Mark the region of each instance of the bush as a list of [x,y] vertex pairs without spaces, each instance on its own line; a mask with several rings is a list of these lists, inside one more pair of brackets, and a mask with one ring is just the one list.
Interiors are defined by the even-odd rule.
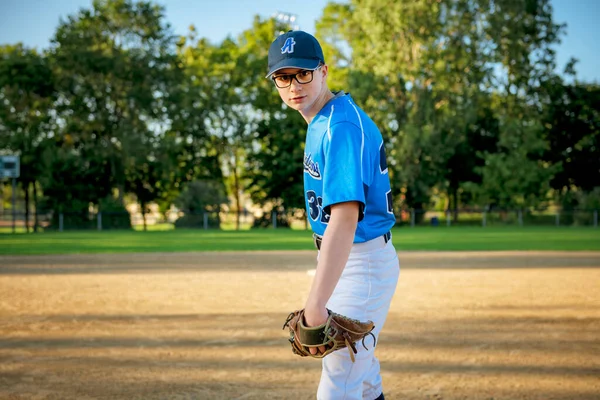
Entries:
[[[79,211],[71,211],[62,213],[63,218],[62,223],[63,230],[86,230],[97,229],[97,223],[95,219],[88,210],[81,210]],[[60,230],[60,212],[56,212],[52,214],[51,224],[47,229]]]
[[132,229],[131,216],[125,207],[118,199],[110,196],[101,200],[99,207],[102,213],[102,230],[111,229]]
[[[62,226],[63,230],[94,230],[98,229],[98,215],[94,212],[90,212],[90,205],[79,201],[74,201],[68,206],[62,206],[66,211],[62,211]],[[116,198],[110,196],[100,201],[99,208],[102,214],[101,216],[102,230],[115,229],[132,229],[130,214],[122,203]],[[54,230],[60,230],[60,211],[54,211],[49,225],[47,229]]]
[[[272,216],[273,212],[266,212],[260,217],[255,218],[251,228],[269,228],[273,227],[273,220]],[[276,212],[276,224],[277,228],[290,228],[290,224],[288,216],[283,212]]]
[[226,195],[224,186],[222,182],[202,180],[204,181],[191,181],[175,201],[175,205],[184,212],[184,216],[175,221],[175,228],[204,228],[204,214],[208,212],[208,228],[220,229],[220,220],[219,213],[222,204],[226,204],[228,200]]
[[560,199],[563,211],[561,213],[560,221],[561,225],[573,224],[579,226],[591,225],[594,224],[594,212],[600,212],[600,187],[597,187],[587,193],[579,190],[575,191],[570,191],[567,193],[562,195]]
[[[175,228],[190,228],[203,229],[205,228],[204,221],[204,213],[199,214],[186,214],[176,220],[174,224]],[[208,213],[207,223],[207,227],[211,229],[220,229],[220,219],[218,213]]]

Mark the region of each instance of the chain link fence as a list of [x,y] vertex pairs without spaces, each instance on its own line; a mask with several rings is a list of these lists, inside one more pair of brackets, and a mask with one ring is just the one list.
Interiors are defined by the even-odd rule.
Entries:
[[598,227],[599,210],[571,210],[549,211],[523,210],[475,210],[464,209],[460,210],[437,211],[421,210],[409,210],[401,212],[397,217],[398,224],[412,226],[480,226],[484,227],[489,226],[587,226]]
[[[178,212],[165,215],[142,215],[123,212],[64,212],[32,213],[28,215],[20,211],[3,210],[0,214],[0,233],[46,231],[95,230],[99,231],[121,229],[151,230],[190,229],[210,229],[231,230],[266,229],[287,228],[305,230],[310,228],[303,209],[292,212],[271,212],[254,214],[248,211],[238,213],[234,212],[206,212],[191,214]],[[547,211],[521,210],[473,210],[464,209],[445,211],[419,210],[402,210],[396,214],[397,226],[417,227],[430,226],[482,226],[583,226],[598,227],[599,210],[564,210],[551,212]]]

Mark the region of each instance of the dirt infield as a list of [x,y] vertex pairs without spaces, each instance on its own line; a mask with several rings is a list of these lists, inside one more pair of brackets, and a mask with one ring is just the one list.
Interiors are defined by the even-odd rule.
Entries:
[[[312,279],[306,271],[316,267],[315,252],[251,252],[247,253],[206,253],[0,257],[0,399],[314,399],[320,373],[320,362],[292,356],[281,327],[289,311],[302,305]],[[401,279],[377,348],[382,367],[386,399],[600,399],[600,253],[499,252],[495,253],[438,253],[400,252]]]

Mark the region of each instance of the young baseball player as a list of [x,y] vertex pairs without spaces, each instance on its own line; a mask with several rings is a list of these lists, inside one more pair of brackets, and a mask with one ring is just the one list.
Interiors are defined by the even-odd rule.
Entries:
[[[327,84],[329,69],[325,62],[320,44],[312,35],[302,31],[290,31],[277,37],[270,47],[268,55],[268,78],[272,79],[284,103],[301,114],[308,124],[304,156],[304,194],[308,217],[319,253],[316,271],[305,307],[305,325],[312,326],[323,324],[328,318],[328,310],[362,321],[371,320],[375,325],[374,333],[377,338],[386,318],[399,276],[399,263],[396,251],[391,242],[390,230],[395,224],[389,178],[382,135],[376,125],[354,102],[350,95],[343,92],[332,93]],[[372,345],[366,349],[359,345],[354,363],[347,351],[335,351],[322,359],[322,374],[317,395],[318,399],[336,400],[343,399],[384,400],[379,364]],[[323,348],[312,348],[310,353],[325,352]]]

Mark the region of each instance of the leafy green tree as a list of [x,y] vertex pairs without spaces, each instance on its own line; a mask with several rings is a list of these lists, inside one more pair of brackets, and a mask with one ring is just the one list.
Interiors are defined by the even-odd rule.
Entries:
[[175,228],[181,228],[202,227],[204,224],[204,218],[205,212],[208,217],[208,225],[214,228],[220,228],[220,219],[219,214],[222,208],[222,205],[227,204],[227,198],[225,188],[223,181],[217,180],[202,180],[189,182],[175,201],[175,205],[185,214],[175,222]]
[[279,120],[261,122],[257,130],[257,141],[261,146],[258,151],[253,152],[249,157],[248,174],[251,180],[250,191],[251,197],[255,202],[264,206],[270,205],[268,212],[275,211],[280,215],[296,209],[304,209],[302,165],[304,153],[303,141],[306,129],[305,122],[300,116],[288,111],[286,116]]
[[253,143],[247,157],[247,168],[244,176],[249,180],[248,190],[254,202],[261,205],[268,216],[275,210],[280,218],[279,226],[289,226],[288,216],[293,212],[304,208],[302,167],[306,124],[298,113],[288,109],[282,102],[276,89],[271,81],[263,78],[267,71],[268,49],[277,35],[289,29],[287,25],[282,25],[271,19],[263,20],[257,17],[251,30],[244,32],[240,40],[242,68],[247,71],[245,75],[244,98],[252,102],[255,115],[252,134]]
[[239,230],[242,184],[240,174],[242,170],[247,148],[250,142],[250,133],[252,129],[252,107],[244,96],[243,86],[247,84],[249,72],[241,65],[242,61],[239,46],[236,42],[228,38],[219,45],[213,45],[205,40],[200,40],[195,44],[186,49],[186,56],[188,71],[194,78],[195,87],[199,88],[206,100],[203,109],[203,117],[204,131],[209,135],[207,144],[220,164],[222,171],[226,171],[229,178],[225,181],[230,183],[230,192],[234,199],[237,213],[236,226]]
[[168,196],[173,191],[173,179],[176,169],[175,160],[178,147],[170,138],[158,132],[155,136],[150,136],[149,142],[139,143],[136,147],[139,151],[129,156],[125,169],[126,173],[125,188],[126,191],[135,195],[136,199],[140,206],[143,223],[143,229],[147,230],[146,214],[150,211],[150,204],[158,201]]
[[566,84],[558,76],[546,81],[539,91],[546,95],[546,101],[543,110],[542,122],[544,126],[544,136],[549,145],[543,156],[544,160],[554,165],[560,165],[561,169],[556,173],[551,182],[552,187],[559,192],[564,193],[577,188],[585,192],[589,192],[600,186],[600,87],[595,84],[584,84],[580,83]]
[[[550,180],[562,167],[558,164],[551,165],[543,160],[543,155],[549,147],[544,134],[544,128],[541,122],[543,105],[538,89],[549,76],[553,76],[556,65],[553,47],[559,40],[560,36],[564,31],[564,26],[554,23],[552,13],[552,7],[549,0],[530,0],[523,2],[504,1],[494,2],[494,11],[489,13],[486,33],[496,46],[493,59],[500,68],[500,72],[492,75],[494,90],[497,94],[495,98],[495,110],[500,123],[500,135],[497,154],[487,153],[485,167],[481,169],[484,175],[484,189],[489,188],[487,196],[492,202],[501,207],[513,207],[517,206],[534,207],[544,206],[547,200]],[[497,180],[491,184],[491,179]],[[499,186],[503,193],[499,193]]]
[[19,181],[25,195],[26,226],[28,232],[29,228],[30,200],[29,195],[31,186],[33,193],[33,200],[35,211],[34,231],[38,229],[38,194],[36,182],[40,179],[44,166],[41,156],[54,129],[51,116],[52,105],[55,98],[54,76],[48,64],[46,57],[35,50],[18,45],[0,46],[0,150],[4,150],[20,156],[20,176]]
[[[469,127],[477,118],[477,105],[478,89],[485,77],[484,60],[474,61],[480,54],[475,50],[480,35],[475,26],[476,14],[468,12],[466,1],[435,3],[424,1],[402,1],[384,5],[375,1],[355,1],[348,4],[331,4],[326,8],[318,28],[326,43],[339,47],[337,51],[332,51],[338,68],[350,68],[347,85],[355,97],[376,121],[387,140],[392,184],[405,206],[413,208],[422,208],[428,205],[432,188],[443,185],[446,178],[453,183],[451,190],[456,191],[461,177],[457,168],[447,168],[458,145],[468,143],[465,137]],[[351,51],[342,51],[345,42]],[[336,56],[350,53],[349,57]]]
[[500,126],[501,135],[498,145],[498,151],[484,154],[486,162],[484,166],[478,168],[482,175],[482,183],[476,188],[479,195],[479,202],[493,208],[510,209],[528,209],[547,205],[549,199],[550,181],[558,169],[559,165],[551,165],[541,160],[541,156],[547,147],[547,143],[543,139],[541,134],[542,128],[539,123],[534,121],[509,120],[502,123],[508,126]]
[[[535,87],[554,67],[554,54],[552,49],[563,29],[552,21],[552,9],[548,0],[529,0],[524,2],[479,0],[447,0],[433,3],[425,0],[404,0],[386,4],[375,0],[358,0],[345,3],[329,3],[318,25],[318,33],[324,40],[337,68],[347,69],[348,85],[358,100],[374,118],[387,138],[392,184],[405,206],[419,209],[429,204],[432,190],[446,191],[453,207],[458,208],[460,190],[483,180],[484,156],[503,149],[502,140],[537,144],[524,153],[528,157],[538,151],[537,141],[524,138],[508,139],[509,135],[524,135],[525,129],[512,129],[513,121],[518,119],[536,122],[539,117],[530,105],[535,102]],[[491,93],[497,94],[495,108],[491,107]],[[544,169],[542,163],[534,163],[534,167]],[[540,130],[528,130],[534,134],[542,135]]]
[[231,185],[229,191],[234,198],[238,224],[242,208],[240,196],[241,191],[248,191],[253,201],[265,207],[278,207],[282,210],[303,207],[301,166],[305,123],[293,113],[284,112],[280,99],[271,82],[265,78],[268,48],[278,32],[286,28],[272,20],[262,20],[256,16],[252,27],[241,34],[235,39],[229,38],[215,46],[204,39],[196,40],[194,27],[187,38],[180,45],[180,51],[192,83],[190,86],[198,96],[184,107],[187,119],[181,118],[189,127],[191,119],[197,131],[188,133],[189,143],[199,143],[204,154],[212,156],[219,166],[213,170],[213,178],[227,176]]
[[448,209],[453,211],[454,220],[458,220],[458,211],[460,204],[467,205],[473,204],[475,200],[475,193],[464,189],[473,186],[479,187],[483,179],[481,172],[486,162],[484,154],[496,153],[500,127],[498,119],[495,114],[488,95],[487,101],[483,96],[480,100],[486,101],[476,109],[477,114],[472,123],[466,129],[465,139],[456,146],[454,154],[449,158],[446,166],[448,187]]
[[171,176],[172,188],[160,202],[162,209],[167,209],[187,183],[195,180],[224,181],[222,161],[223,157],[223,149],[222,140],[219,136],[220,132],[211,127],[211,122],[220,109],[230,104],[222,101],[228,97],[220,91],[227,91],[226,83],[231,77],[226,73],[219,74],[215,70],[222,72],[226,69],[222,64],[228,64],[226,51],[212,44],[205,38],[197,39],[195,27],[191,25],[188,37],[182,37],[177,45],[177,53],[184,72],[185,79],[173,92],[174,104],[178,105],[168,112],[171,124],[167,134],[177,150],[174,154],[176,170]]
[[109,196],[105,194],[103,198],[98,190],[109,183],[110,171],[105,163],[97,163],[95,158],[87,158],[86,153],[80,154],[67,144],[62,143],[64,138],[53,138],[55,144],[46,148],[42,156],[46,168],[40,179],[40,183],[44,190],[44,196],[41,202],[41,210],[53,210],[51,225],[53,229],[58,229],[60,214],[64,217],[63,223],[65,229],[90,229],[95,226],[91,219],[90,210],[90,204],[101,200]]
[[[134,2],[127,0],[95,0],[92,9],[83,9],[77,14],[60,23],[53,41],[51,58],[60,94],[56,104],[57,118],[62,128],[57,143],[73,157],[82,157],[81,165],[88,165],[93,174],[85,174],[93,188],[91,192],[76,195],[97,205],[101,199],[111,196],[115,187],[121,202],[126,187],[145,202],[162,196],[156,188],[149,192],[147,188],[154,185],[156,178],[149,168],[153,155],[144,153],[150,146],[156,148],[156,134],[166,130],[161,124],[168,119],[169,111],[177,107],[171,86],[177,87],[182,76],[174,49],[175,39],[164,19],[164,9],[149,2]],[[48,180],[48,185],[61,185],[56,180]],[[103,174],[96,178],[94,174]]]

